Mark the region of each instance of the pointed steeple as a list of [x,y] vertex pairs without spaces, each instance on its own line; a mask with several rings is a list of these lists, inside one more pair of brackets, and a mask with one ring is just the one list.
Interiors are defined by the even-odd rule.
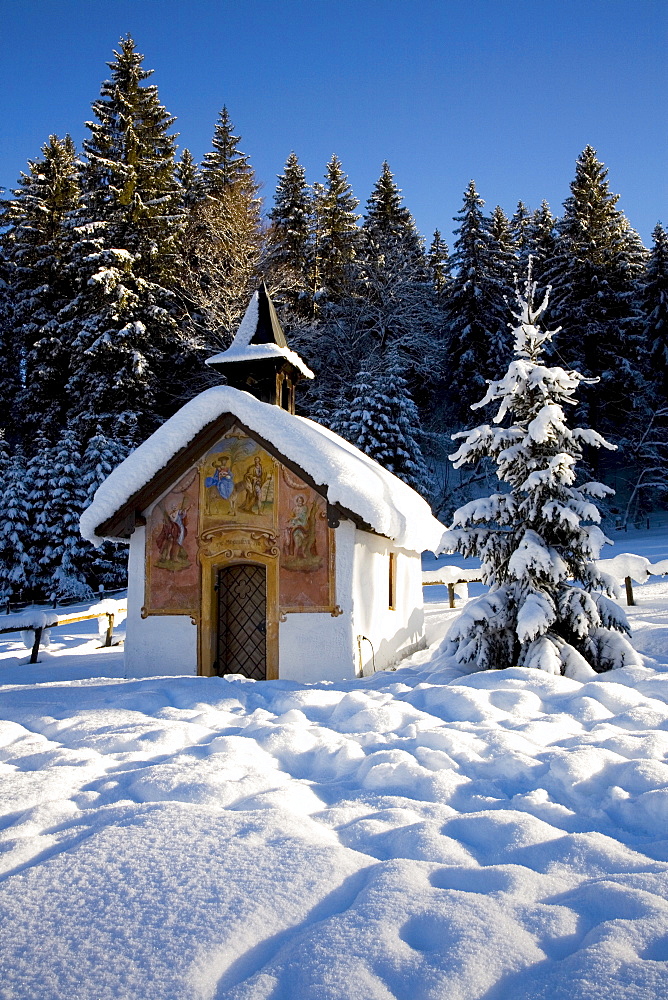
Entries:
[[230,385],[249,392],[263,401],[277,405],[294,413],[294,387],[303,378],[313,378],[314,374],[296,353],[290,350],[272,301],[264,281],[252,298],[231,345],[228,349],[208,359],[206,363],[222,373]]

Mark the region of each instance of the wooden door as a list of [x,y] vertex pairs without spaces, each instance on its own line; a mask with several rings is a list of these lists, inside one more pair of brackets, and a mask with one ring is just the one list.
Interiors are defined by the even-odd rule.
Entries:
[[267,673],[267,585],[266,566],[255,564],[235,564],[217,570],[218,617],[216,671],[219,675],[237,673],[256,680],[265,680]]

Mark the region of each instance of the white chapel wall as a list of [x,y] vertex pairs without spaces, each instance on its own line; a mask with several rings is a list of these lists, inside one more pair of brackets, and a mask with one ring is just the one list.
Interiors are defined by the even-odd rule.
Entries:
[[126,626],[125,660],[126,674],[130,677],[189,674],[197,674],[197,631],[189,616],[177,615],[150,615],[142,620],[141,609],[144,604],[145,544],[145,527],[137,527],[131,537],[128,570],[128,614]]
[[[424,643],[424,619],[420,554],[396,547],[388,539],[357,529],[356,536],[353,587],[353,627],[355,643],[358,636],[365,636],[360,642],[362,664],[366,675],[372,672],[374,658],[376,670],[392,665]],[[395,597],[393,610],[389,605],[389,564],[391,551],[395,558]]]
[[338,681],[344,678],[353,678],[358,672],[358,659],[352,624],[353,614],[352,588],[354,567],[355,528],[351,521],[343,520],[335,532],[336,569],[336,601],[343,613],[333,618],[329,613],[290,613],[285,616],[287,620],[279,624],[279,678],[303,682],[326,680]]

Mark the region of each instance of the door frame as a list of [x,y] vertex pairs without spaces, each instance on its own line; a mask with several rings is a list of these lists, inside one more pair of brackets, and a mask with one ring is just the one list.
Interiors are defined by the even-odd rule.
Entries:
[[279,679],[279,585],[278,558],[272,554],[268,555],[252,552],[232,556],[224,552],[212,555],[200,554],[202,574],[201,579],[202,587],[201,616],[198,629],[198,674],[205,676],[215,676],[213,666],[217,657],[218,599],[216,590],[218,571],[233,565],[261,565],[266,567],[266,680]]

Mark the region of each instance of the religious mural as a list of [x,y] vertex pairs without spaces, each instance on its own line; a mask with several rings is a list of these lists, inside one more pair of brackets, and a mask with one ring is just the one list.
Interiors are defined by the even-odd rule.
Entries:
[[195,614],[199,605],[199,566],[197,560],[199,477],[196,469],[191,469],[153,509],[147,524],[145,613],[186,614]]
[[197,468],[192,468],[154,508],[147,523],[145,614],[200,614],[200,560],[253,561],[256,555],[277,559],[278,601],[281,611],[331,611],[335,603],[333,533],[327,523],[327,501],[284,466],[279,464],[237,425],[230,428],[206,455]]
[[237,427],[232,427],[206,456],[202,470],[204,495],[202,513],[208,528],[213,520],[264,528],[273,528],[275,516],[274,504],[275,498],[274,464],[270,456],[253,440]]
[[279,498],[280,578],[280,603],[283,610],[330,610],[333,601],[330,591],[331,574],[330,569],[331,548],[325,500],[285,467],[281,467]]

